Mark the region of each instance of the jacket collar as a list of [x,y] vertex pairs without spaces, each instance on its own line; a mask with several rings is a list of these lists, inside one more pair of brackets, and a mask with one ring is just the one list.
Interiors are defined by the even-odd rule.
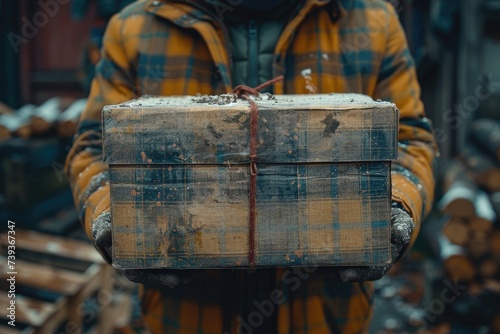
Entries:
[[[195,7],[196,4],[200,5],[204,0],[146,0],[145,10],[150,13],[168,20],[173,23],[181,27],[197,30],[207,42],[207,46],[216,66],[221,74],[225,86],[227,91],[231,91],[232,87],[230,75],[230,56],[226,45],[226,51],[219,46],[224,45],[223,36],[220,25],[223,24],[221,15],[213,12],[211,16],[205,11]],[[337,8],[338,15],[331,15],[332,19],[336,20],[346,14],[345,5],[353,0],[304,0],[306,1],[295,17],[288,23],[278,41],[275,52],[281,55],[282,58],[290,42],[292,34],[306,16],[315,8],[322,7],[330,4],[332,8]],[[283,93],[284,88],[282,82],[275,83],[275,92],[278,94]],[[216,23],[218,20],[219,25],[211,23]]]
[[[145,6],[146,11],[158,16],[165,18],[182,27],[192,27],[196,20],[216,21],[212,17],[189,4],[180,0],[147,0]],[[306,0],[304,7],[311,9],[317,7],[321,7],[331,2],[336,2],[338,6],[340,16],[346,15],[346,7],[351,0]],[[218,12],[212,13],[223,19],[223,14],[224,10],[231,10],[229,8],[225,9],[221,7]],[[204,0],[191,0],[191,2],[202,4]]]

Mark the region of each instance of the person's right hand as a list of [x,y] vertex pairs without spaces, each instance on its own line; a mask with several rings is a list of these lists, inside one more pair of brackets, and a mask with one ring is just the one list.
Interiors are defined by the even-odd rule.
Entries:
[[[177,270],[159,269],[145,270],[136,269],[132,270],[125,270],[121,271],[130,281],[143,284],[148,286],[163,287],[161,286],[174,287],[184,283],[188,283],[191,279],[191,275],[189,271]],[[92,240],[96,248],[108,264],[112,265],[112,242],[111,213],[107,211],[100,214],[92,223]]]

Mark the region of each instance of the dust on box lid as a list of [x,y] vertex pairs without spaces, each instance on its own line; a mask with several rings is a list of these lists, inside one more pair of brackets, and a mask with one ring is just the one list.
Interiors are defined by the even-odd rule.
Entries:
[[[178,97],[147,97],[103,108],[103,136],[104,162],[110,165],[111,208],[113,215],[114,266],[122,269],[145,268],[231,268],[248,266],[248,201],[250,150],[250,107],[248,102],[230,94],[218,96]],[[393,103],[374,101],[368,96],[354,94],[296,95],[276,95],[262,94],[254,100],[258,108],[257,139],[257,177],[256,266],[330,265],[334,266],[373,265],[388,262],[390,255],[390,161],[397,157],[399,111]]]
[[[103,114],[104,132],[104,162],[110,164],[200,164],[223,163],[249,163],[249,103],[230,94],[221,96],[193,97],[147,97],[104,108]],[[374,101],[368,96],[355,94],[307,95],[264,95],[256,101],[259,111],[258,125],[257,154],[259,163],[294,163],[371,161],[394,160],[397,156],[397,141],[399,112],[394,104]]]

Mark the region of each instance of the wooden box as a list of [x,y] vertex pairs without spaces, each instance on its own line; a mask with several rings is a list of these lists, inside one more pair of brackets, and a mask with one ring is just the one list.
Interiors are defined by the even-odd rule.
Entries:
[[354,94],[260,96],[254,101],[258,106],[256,164],[255,232],[250,232],[250,114],[250,103],[230,94],[222,96],[178,97],[148,97],[103,108],[103,134],[104,160],[110,168],[111,206],[113,221],[113,265],[119,269],[146,268],[227,268],[248,267],[254,263],[256,267],[321,265],[332,266],[376,265],[388,262],[390,255],[390,208],[391,196],[390,161],[397,157],[399,111],[394,104],[374,101],[366,96]]

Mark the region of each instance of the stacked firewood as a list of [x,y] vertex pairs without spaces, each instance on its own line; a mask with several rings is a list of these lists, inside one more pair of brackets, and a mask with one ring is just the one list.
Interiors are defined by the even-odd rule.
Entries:
[[86,99],[80,99],[75,101],[65,98],[60,98],[56,97],[48,100],[40,106],[36,106],[27,104],[15,111],[7,111],[0,113],[0,142],[1,142],[13,137],[28,138],[36,136],[56,135],[62,138],[71,138],[75,132],[78,120],[86,104]]
[[[449,279],[469,286],[468,293],[472,295],[479,295],[485,293],[500,293],[500,226],[499,222],[500,212],[500,121],[485,119],[479,119],[472,124],[470,133],[471,137],[468,143],[459,156],[449,164],[445,170],[444,183],[445,194],[441,200],[439,207],[444,215],[442,229],[442,234],[438,236],[439,249],[444,268]],[[497,323],[500,316],[500,309],[499,305],[494,305],[497,309],[497,314],[493,318]]]

